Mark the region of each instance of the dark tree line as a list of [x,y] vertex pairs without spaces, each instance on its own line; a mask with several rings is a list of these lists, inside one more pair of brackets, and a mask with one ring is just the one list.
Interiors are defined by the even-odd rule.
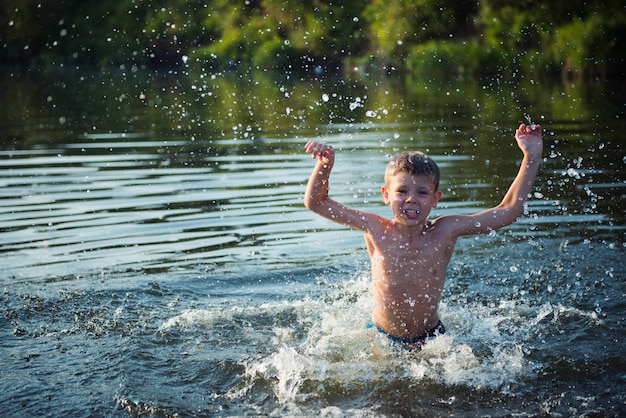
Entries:
[[92,65],[179,65],[184,61],[217,68],[247,67],[304,70],[319,68],[332,71],[358,67],[401,70],[417,74],[427,73],[480,74],[487,72],[516,72],[577,77],[622,77],[626,27],[625,6],[621,0],[588,1],[520,0],[449,1],[437,0],[372,0],[368,2],[348,2],[313,0],[134,0],[87,2],[80,0],[4,0],[0,6],[0,62],[69,66]]

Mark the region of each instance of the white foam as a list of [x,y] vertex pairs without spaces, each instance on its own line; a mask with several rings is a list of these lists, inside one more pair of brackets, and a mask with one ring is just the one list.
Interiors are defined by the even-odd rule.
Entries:
[[408,364],[414,379],[428,379],[449,385],[464,385],[476,388],[486,388],[508,392],[509,385],[517,381],[528,372],[526,361],[520,344],[513,343],[496,346],[491,354],[485,355],[479,354],[467,344],[455,344],[451,336],[442,336],[426,344],[419,357]]
[[[548,304],[529,306],[518,300],[502,300],[496,304],[466,303],[450,306],[444,302],[440,307],[440,314],[447,329],[446,334],[428,341],[420,351],[408,351],[374,330],[365,328],[373,307],[369,274],[363,274],[337,285],[329,285],[325,293],[303,299],[280,301],[254,306],[232,305],[227,309],[187,309],[165,321],[159,330],[164,331],[175,328],[183,331],[193,327],[209,327],[230,322],[236,326],[244,319],[253,324],[235,330],[254,346],[263,348],[239,360],[245,369],[243,381],[225,395],[232,400],[242,399],[258,385],[271,388],[282,409],[275,413],[297,413],[298,406],[312,397],[333,396],[335,388],[375,386],[385,382],[408,381],[440,384],[515,393],[516,386],[533,377],[540,365],[533,364],[528,355],[537,336],[543,328],[569,316],[582,317],[590,321],[598,321],[595,312],[585,312],[562,306]],[[257,319],[277,317],[288,313],[288,320],[267,320],[263,326]],[[331,417],[336,412],[330,409],[324,412]]]
[[165,321],[157,330],[161,332],[176,328],[185,329],[194,326],[209,326],[213,324],[215,320],[215,317],[220,314],[216,311],[193,309],[186,309],[179,314]]
[[[449,333],[428,341],[420,352],[412,352],[399,347],[377,332],[365,327],[371,313],[372,304],[367,274],[331,290],[327,297],[309,300],[301,306],[301,314],[311,323],[305,333],[305,338],[283,328],[276,328],[272,342],[277,346],[269,355],[245,362],[246,372],[250,387],[259,379],[271,382],[277,400],[283,405],[296,405],[328,387],[366,385],[386,380],[391,381],[410,379],[417,381],[427,380],[448,385],[462,385],[508,392],[512,383],[532,374],[533,367],[525,357],[523,348],[526,325],[519,326],[517,333],[503,332],[500,327],[518,317],[519,309],[506,303],[495,308],[466,307],[460,311],[455,306],[449,315],[447,305],[442,304],[441,315]],[[541,309],[536,318],[546,315]],[[466,333],[460,339],[456,331]]]

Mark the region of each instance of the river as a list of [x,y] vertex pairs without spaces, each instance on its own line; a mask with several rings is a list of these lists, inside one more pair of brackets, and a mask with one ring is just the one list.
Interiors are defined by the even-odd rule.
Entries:
[[[620,82],[561,84],[532,79],[414,80],[359,75],[302,77],[295,74],[211,73],[192,68],[161,72],[132,67],[98,71],[64,69],[51,72],[6,68],[1,72],[0,167],[1,356],[0,403],[5,416],[333,416],[616,416],[626,414],[625,191],[625,88]],[[338,154],[331,182],[331,196],[349,206],[391,216],[380,195],[384,168],[391,155],[410,148],[426,151],[441,167],[443,198],[431,216],[474,212],[498,204],[517,171],[521,157],[514,140],[514,127],[531,120],[544,126],[544,159],[523,219],[491,235],[459,239],[450,267],[439,315],[449,331],[415,352],[398,348],[366,326],[372,307],[368,261],[362,235],[309,213],[303,206],[304,187],[315,162],[302,149],[308,139],[332,142]]]

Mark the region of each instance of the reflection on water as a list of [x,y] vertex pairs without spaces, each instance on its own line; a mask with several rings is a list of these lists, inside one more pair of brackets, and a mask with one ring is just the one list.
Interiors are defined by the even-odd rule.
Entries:
[[[0,256],[3,264],[2,353],[7,360],[2,381],[2,404],[9,415],[82,413],[181,415],[308,414],[348,415],[372,410],[384,415],[485,413],[543,415],[618,414],[624,411],[623,381],[624,207],[623,92],[618,85],[564,86],[529,81],[514,85],[502,81],[404,84],[397,80],[296,80],[290,75],[186,75],[62,73],[52,77],[5,71],[0,82],[6,93],[0,129]],[[331,187],[334,197],[349,205],[389,216],[379,192],[387,157],[404,149],[421,149],[432,155],[441,166],[444,197],[435,215],[471,211],[498,203],[516,173],[521,155],[513,141],[514,126],[526,121],[526,115],[546,127],[545,159],[524,219],[495,235],[461,240],[451,265],[441,314],[450,332],[415,355],[398,351],[364,329],[370,310],[368,267],[361,236],[309,213],[302,207],[303,187],[314,164],[302,146],[311,137],[331,141],[338,151]]]

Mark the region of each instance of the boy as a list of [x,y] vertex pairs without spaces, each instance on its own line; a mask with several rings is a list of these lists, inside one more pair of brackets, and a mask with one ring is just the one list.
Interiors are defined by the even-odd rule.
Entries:
[[435,208],[442,195],[439,189],[439,169],[433,160],[420,152],[402,153],[389,163],[385,172],[385,183],[381,190],[385,204],[391,207],[393,219],[386,219],[374,214],[351,209],[329,198],[329,178],[334,162],[334,149],[324,142],[308,142],[304,149],[318,160],[308,182],[304,202],[307,208],[324,217],[363,232],[371,263],[375,306],[372,314],[371,325],[394,341],[417,346],[430,337],[446,332],[438,317],[438,307],[444,286],[446,270],[458,237],[467,235],[487,233],[515,222],[523,213],[524,205],[530,192],[540,164],[542,149],[542,135],[540,125],[522,125],[516,130],[515,139],[524,156],[517,175],[500,204],[493,208],[471,215],[446,215],[433,220],[428,219],[431,209]]

